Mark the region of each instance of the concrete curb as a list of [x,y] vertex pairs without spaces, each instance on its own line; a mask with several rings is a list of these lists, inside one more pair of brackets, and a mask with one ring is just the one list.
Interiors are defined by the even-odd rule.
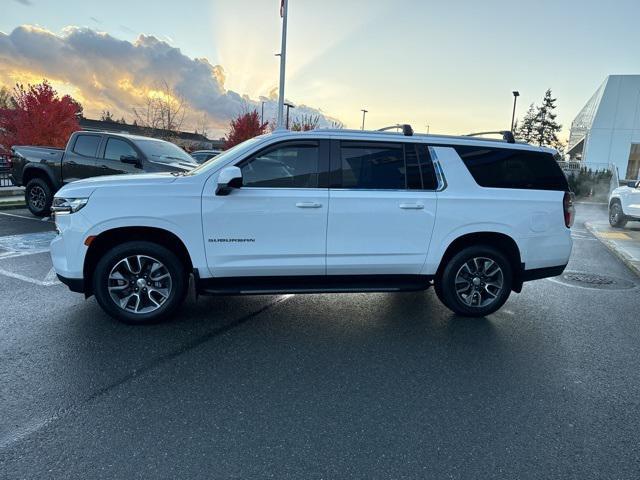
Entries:
[[606,202],[587,201],[584,201],[576,200],[575,202],[576,204],[593,205],[608,205],[608,203]]
[[585,222],[584,224],[587,229],[617,257],[633,272],[640,277],[640,266],[638,266],[622,252],[616,248],[615,244],[611,241],[601,237],[598,233],[597,229],[591,225],[591,222]]

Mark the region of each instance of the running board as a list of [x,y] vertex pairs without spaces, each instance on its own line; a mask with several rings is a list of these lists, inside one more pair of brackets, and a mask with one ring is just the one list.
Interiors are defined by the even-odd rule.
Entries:
[[346,276],[330,275],[328,276],[296,276],[244,277],[222,277],[199,279],[197,287],[198,293],[204,295],[236,295],[293,294],[336,293],[421,291],[429,288],[433,277],[422,275],[360,275]]

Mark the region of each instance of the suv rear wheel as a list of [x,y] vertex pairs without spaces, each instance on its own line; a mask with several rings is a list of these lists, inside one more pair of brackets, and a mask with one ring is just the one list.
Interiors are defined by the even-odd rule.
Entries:
[[27,184],[25,190],[25,198],[27,206],[33,215],[40,217],[44,217],[50,215],[50,211],[53,199],[53,191],[49,184],[44,180],[40,178],[32,178]]
[[450,259],[435,282],[435,291],[442,303],[457,314],[464,316],[477,317],[485,316],[495,312],[505,303],[511,292],[513,274],[511,265],[504,255],[492,247],[483,245],[464,248]]
[[96,266],[93,277],[93,290],[100,305],[111,316],[126,323],[135,324],[146,324],[155,323],[167,317],[177,309],[186,296],[188,280],[184,266],[174,253],[162,246],[150,242],[136,241],[121,244],[106,252]]

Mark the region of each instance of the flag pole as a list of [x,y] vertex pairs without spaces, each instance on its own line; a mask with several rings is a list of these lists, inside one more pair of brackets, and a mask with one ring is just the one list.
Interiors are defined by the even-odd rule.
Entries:
[[284,103],[285,95],[284,91],[285,77],[286,53],[287,20],[288,8],[288,0],[281,0],[282,31],[281,49],[280,56],[280,75],[279,92],[278,105],[277,128],[279,130],[284,129]]

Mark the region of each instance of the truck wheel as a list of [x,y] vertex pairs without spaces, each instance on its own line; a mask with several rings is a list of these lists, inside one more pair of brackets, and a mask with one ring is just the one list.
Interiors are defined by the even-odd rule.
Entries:
[[624,214],[621,207],[620,202],[614,201],[609,208],[609,222],[612,227],[619,228],[623,228],[627,223],[628,219]]
[[435,291],[442,303],[458,315],[473,317],[482,317],[495,312],[505,303],[511,292],[513,274],[511,265],[504,255],[492,247],[483,245],[465,248],[453,256],[445,266],[442,272],[435,281],[436,285]]
[[25,190],[25,200],[28,208],[32,214],[38,217],[44,217],[50,215],[50,211],[53,199],[53,192],[49,184],[45,180],[38,178],[33,178],[27,184]]
[[97,264],[93,276],[93,290],[100,306],[111,316],[126,323],[139,325],[155,323],[171,315],[182,303],[187,293],[188,279],[184,266],[177,256],[165,247],[151,242],[139,241],[132,241],[115,246],[104,254]]

